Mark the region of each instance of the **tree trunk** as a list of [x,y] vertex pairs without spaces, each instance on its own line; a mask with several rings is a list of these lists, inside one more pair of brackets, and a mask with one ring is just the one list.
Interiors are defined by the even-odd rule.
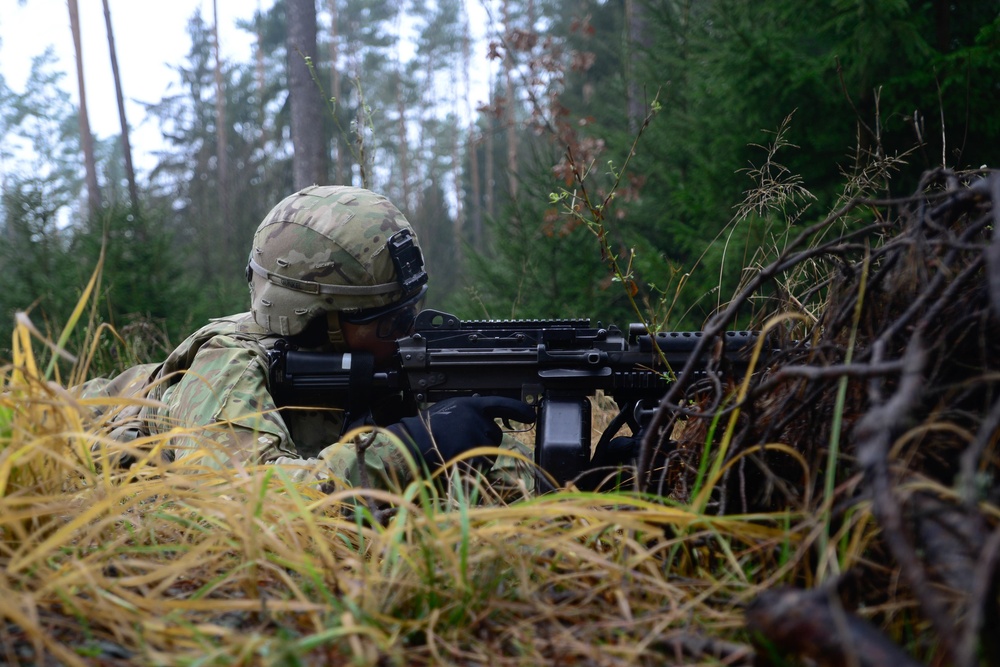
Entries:
[[255,66],[255,77],[257,90],[260,137],[260,146],[262,150],[267,144],[268,140],[265,87],[266,89],[264,44],[262,15],[260,7],[260,1],[258,0],[258,9],[255,17],[256,37]]
[[[499,120],[494,120],[492,114],[487,116],[488,120],[487,130],[485,134],[484,159],[484,195],[483,199],[486,217],[491,217],[495,215],[496,184],[495,179],[495,153],[494,138],[500,124]],[[491,78],[489,98],[491,105],[497,104],[495,91],[492,79]]]
[[935,27],[936,29],[936,45],[941,54],[948,54],[951,50],[950,46],[951,36],[951,13],[950,8],[952,3],[946,0],[934,0]]
[[[396,100],[398,120],[397,127],[399,150],[398,156],[402,196],[401,207],[405,212],[411,203],[410,180],[408,157],[408,144],[406,114],[406,106],[404,96],[404,87],[402,66],[397,60],[396,87]],[[421,137],[423,131],[421,124]]]
[[473,111],[471,96],[471,84],[469,78],[472,66],[471,51],[471,38],[468,20],[468,14],[466,14],[466,24],[465,41],[463,47],[463,54],[465,77],[466,82],[464,95],[466,102],[466,116],[469,120],[469,128],[466,136],[469,170],[469,192],[466,200],[468,205],[463,209],[461,236],[474,250],[482,250],[479,241],[481,235],[482,209],[478,148],[481,143]]
[[[334,111],[336,118],[340,118],[340,112],[345,107],[341,92],[341,73],[339,59],[338,12],[336,0],[328,0],[328,10],[331,15],[331,27],[329,45],[329,52],[331,71],[331,95],[334,100]],[[334,184],[350,184],[344,181],[348,167],[347,152],[349,148],[342,136],[343,133],[339,127],[335,130],[338,136],[335,142],[336,152],[334,170]]]
[[90,129],[86,100],[82,55],[82,46],[78,5],[77,0],[68,0],[69,17],[75,52],[79,97],[79,124],[81,139],[81,147],[84,155],[85,175],[88,194],[88,212],[92,217],[99,211],[101,204],[101,198],[98,185],[93,139]]
[[291,114],[291,135],[293,147],[293,182],[295,189],[314,184],[325,184],[327,180],[326,153],[322,119],[323,109],[321,93],[313,78],[310,66],[317,63],[317,16],[314,0],[288,0],[287,9],[288,37],[287,44],[289,95]]
[[647,52],[651,46],[650,41],[643,28],[646,22],[645,15],[645,4],[633,0],[625,0],[625,17],[627,34],[625,54],[627,109],[629,128],[630,133],[636,133],[644,120],[646,113],[646,102],[642,88],[638,80],[638,61],[642,54]]
[[218,25],[217,0],[213,0],[213,37],[215,56],[214,70],[215,92],[216,147],[217,159],[217,180],[216,189],[221,215],[221,230],[220,239],[222,246],[222,256],[228,259],[233,244],[231,219],[228,167],[228,144],[226,110],[226,93],[222,75],[222,61]]
[[[516,200],[518,195],[517,161],[518,145],[517,138],[513,78],[514,62],[510,47],[505,50],[504,65],[504,74],[506,107],[505,111],[507,148],[507,167],[509,195],[512,200]],[[508,0],[505,0],[503,6],[504,23],[508,34],[512,32],[510,22],[510,16],[508,6]]]
[[108,0],[103,0],[103,5],[112,71],[116,92],[121,131],[121,139],[126,175],[128,182],[131,209],[137,213],[139,206],[139,201],[131,150],[128,125],[126,117],[121,79],[118,66],[116,50]]
[[[452,162],[456,208],[454,233],[457,240],[462,237],[465,224],[465,208],[462,194],[463,190],[461,153],[462,149],[460,132],[455,132],[452,153]],[[462,29],[462,76],[461,97],[465,103],[465,117],[471,119],[471,89],[470,78],[471,62],[470,29],[468,15],[463,4]],[[455,99],[455,118],[461,118],[459,99]],[[466,134],[466,142],[472,135],[472,126]],[[460,243],[455,245],[460,251],[462,247]]]

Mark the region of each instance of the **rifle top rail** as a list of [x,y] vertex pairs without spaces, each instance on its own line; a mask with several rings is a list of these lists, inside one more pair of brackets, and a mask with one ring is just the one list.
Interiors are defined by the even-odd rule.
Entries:
[[589,328],[591,322],[590,318],[544,319],[508,319],[486,320],[462,320],[451,314],[433,309],[424,309],[417,314],[414,325],[415,331],[462,330],[504,330],[520,328],[536,329],[556,327],[573,328]]
[[[662,352],[683,354],[692,351],[706,334],[702,331],[661,331],[651,334],[643,323],[629,323],[626,336],[614,323],[604,327],[600,322],[592,328],[590,318],[560,319],[487,320],[462,320],[451,314],[427,308],[417,314],[412,335],[403,340],[411,342],[441,344],[454,341],[462,347],[498,347],[525,348],[543,345],[555,349],[565,347],[578,348],[583,345],[590,345],[608,351],[627,350],[633,346],[640,353],[654,352],[653,343]],[[759,331],[725,331],[721,336],[726,352],[734,352],[756,341]]]

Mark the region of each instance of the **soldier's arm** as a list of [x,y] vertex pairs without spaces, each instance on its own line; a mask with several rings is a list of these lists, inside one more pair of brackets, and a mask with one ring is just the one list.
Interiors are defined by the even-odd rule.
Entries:
[[286,468],[295,479],[324,481],[339,487],[343,485],[360,486],[364,475],[371,485],[380,488],[400,488],[413,479],[413,467],[396,440],[381,432],[365,449],[363,464],[367,474],[361,475],[357,445],[351,442],[331,444],[315,458],[302,457],[295,446],[290,430],[268,391],[266,363],[263,357],[241,342],[225,337],[218,337],[203,347],[183,377],[162,399],[166,407],[159,416],[158,432],[174,429],[172,441],[175,460],[216,468],[239,465],[274,464]]

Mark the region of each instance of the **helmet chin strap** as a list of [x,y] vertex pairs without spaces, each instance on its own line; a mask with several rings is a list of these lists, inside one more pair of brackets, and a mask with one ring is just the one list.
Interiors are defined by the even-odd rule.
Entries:
[[343,334],[340,321],[339,312],[335,311],[327,311],[327,333],[329,342],[332,344],[337,352],[342,352],[347,351],[347,344]]

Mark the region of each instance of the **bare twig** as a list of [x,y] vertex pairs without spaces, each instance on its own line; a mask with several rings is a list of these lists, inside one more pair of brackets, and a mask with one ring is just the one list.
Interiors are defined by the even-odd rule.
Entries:
[[[909,421],[911,410],[920,402],[925,386],[926,349],[920,337],[916,335],[911,338],[904,357],[905,368],[896,391],[888,400],[883,402],[881,389],[873,382],[870,387],[870,400],[873,406],[857,425],[854,435],[856,439],[857,459],[871,490],[873,510],[885,535],[885,539],[902,572],[935,630],[945,655],[953,656],[954,648],[951,639],[954,629],[944,604],[932,588],[921,563],[904,532],[900,507],[893,493],[891,476],[889,471],[888,454],[894,437]],[[881,357],[881,352],[876,350],[876,357]]]
[[[1000,529],[996,529],[992,534],[982,550],[975,569],[973,583],[963,629],[957,649],[955,663],[957,667],[974,667],[978,664],[977,649],[980,643],[979,638],[983,636],[983,649],[987,664],[996,664],[1000,656],[1000,645],[994,637],[987,643],[985,634],[994,632],[996,628],[997,604],[996,596],[997,592],[1000,562]],[[990,617],[994,624],[990,626],[984,626],[984,617]]]

